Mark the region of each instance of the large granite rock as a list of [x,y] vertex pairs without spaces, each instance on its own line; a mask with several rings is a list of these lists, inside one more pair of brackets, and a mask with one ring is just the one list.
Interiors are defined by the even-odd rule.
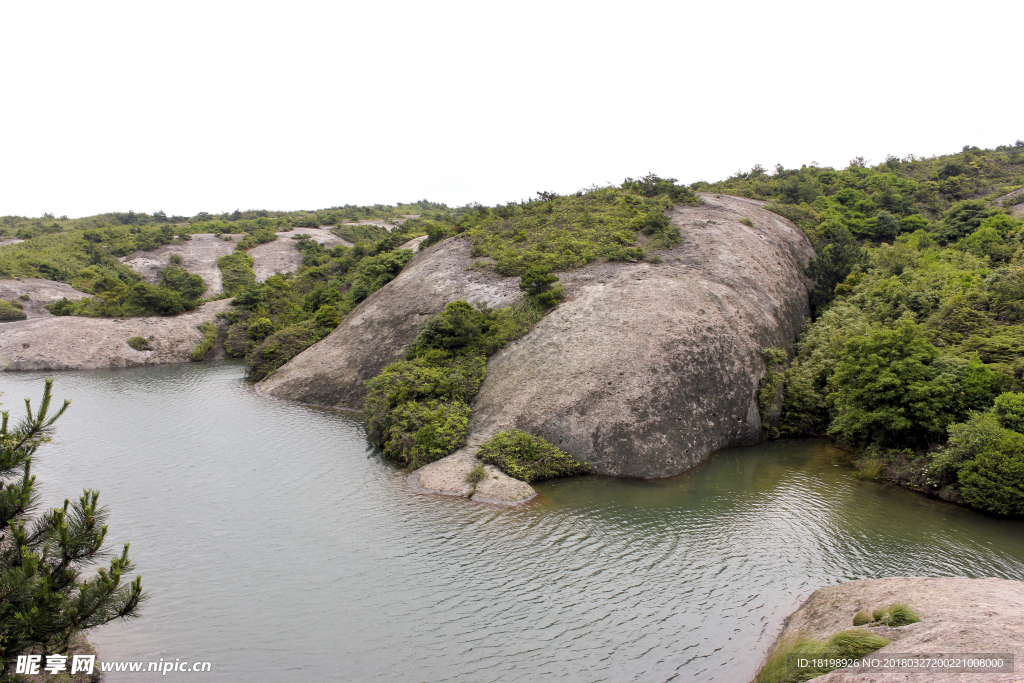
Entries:
[[[769,346],[790,349],[808,314],[807,288],[801,270],[813,252],[805,235],[789,221],[762,208],[762,203],[738,198],[706,196],[704,206],[677,208],[671,217],[683,234],[682,245],[659,253],[664,263],[599,263],[561,276],[568,297],[527,335],[506,347],[489,361],[487,378],[475,400],[468,443],[479,443],[500,430],[516,427],[541,436],[591,464],[597,472],[621,476],[658,477],[683,472],[722,448],[759,442],[764,434],[756,399],[759,381],[766,371],[760,352]],[[518,298],[517,280],[471,269],[468,243],[453,238],[419,254],[406,271],[363,303],[332,335],[298,356],[259,385],[262,391],[281,398],[357,410],[365,393],[362,383],[405,352],[423,321],[453,300],[485,301],[492,306],[508,305]],[[753,228],[739,221],[749,217]]]
[[[751,200],[708,196],[706,205],[675,209],[671,219],[682,228],[683,245],[660,253],[665,263],[597,264],[566,276],[568,297],[529,334],[500,351],[489,361],[487,378],[473,404],[470,438],[481,440],[513,426],[542,437],[592,465],[596,472],[618,476],[659,477],[676,474],[695,466],[720,449],[759,442],[764,434],[755,394],[766,371],[761,352],[770,346],[790,350],[810,311],[802,269],[813,252],[805,235],[794,225]],[[753,227],[738,222],[750,217]]]

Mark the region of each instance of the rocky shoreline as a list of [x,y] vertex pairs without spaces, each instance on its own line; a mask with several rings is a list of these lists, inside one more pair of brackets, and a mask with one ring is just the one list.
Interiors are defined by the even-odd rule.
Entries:
[[839,632],[853,628],[853,618],[858,612],[905,602],[920,616],[920,622],[898,627],[872,626],[867,629],[890,640],[890,644],[874,652],[871,657],[883,658],[891,654],[922,654],[951,656],[990,653],[1014,653],[1015,673],[950,673],[937,670],[926,673],[897,672],[875,673],[849,669],[836,670],[812,680],[823,683],[911,683],[924,680],[945,683],[977,681],[987,683],[1018,683],[1024,679],[1024,582],[992,578],[975,579],[956,577],[933,578],[921,577],[892,577],[853,581],[816,590],[787,620],[773,649],[781,642],[800,637],[826,639]]

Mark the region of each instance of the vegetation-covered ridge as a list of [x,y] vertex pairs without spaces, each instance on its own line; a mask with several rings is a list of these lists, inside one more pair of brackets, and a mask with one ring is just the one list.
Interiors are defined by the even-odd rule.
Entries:
[[[374,244],[357,243],[353,247],[337,246],[327,249],[306,234],[291,236],[303,256],[302,264],[296,273],[275,274],[261,284],[245,274],[246,264],[240,263],[230,293],[234,295],[234,310],[221,314],[229,323],[224,343],[227,355],[246,358],[248,378],[252,381],[258,381],[268,376],[293,357],[330,333],[356,306],[399,274],[414,255],[411,250],[397,248],[419,232],[415,226],[407,223]],[[236,252],[226,259],[249,258],[244,254]]]
[[784,401],[779,432],[782,436],[829,435],[850,449],[863,477],[886,477],[909,487],[999,515],[1024,515],[1024,421],[1016,417],[1024,408],[1024,227],[1018,206],[1024,195],[1024,142],[991,150],[966,147],[958,154],[928,159],[891,158],[874,167],[858,159],[842,170],[811,166],[769,174],[759,167],[716,184],[698,184],[695,188],[768,200],[771,209],[797,222],[809,235],[818,253],[806,270],[815,283],[812,298],[814,314],[797,344],[795,357],[782,374]]
[[480,206],[466,207],[444,218],[424,224],[430,237],[425,246],[457,233],[471,239],[473,257],[491,257],[496,272],[504,276],[520,275],[532,266],[542,266],[554,271],[564,271],[578,268],[602,258],[621,261],[649,258],[648,249],[674,246],[682,239],[679,230],[664,213],[678,204],[698,204],[702,201],[690,189],[676,184],[675,179],[665,179],[652,174],[638,180],[627,179],[619,186],[595,187],[564,196],[549,192],[540,192],[537,199],[489,207]]

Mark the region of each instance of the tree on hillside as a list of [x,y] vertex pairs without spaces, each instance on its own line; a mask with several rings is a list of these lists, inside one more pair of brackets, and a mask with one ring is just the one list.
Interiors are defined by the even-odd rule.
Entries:
[[[91,577],[83,575],[86,567],[103,555],[102,546],[107,533],[107,510],[98,505],[99,492],[86,489],[77,501],[66,500],[61,507],[34,514],[38,502],[31,467],[34,454],[49,439],[54,423],[69,407],[67,400],[55,414],[49,415],[53,379],[47,379],[41,403],[35,414],[26,398],[26,416],[16,428],[9,428],[6,410],[0,420],[0,655],[10,668],[19,655],[31,651],[41,654],[65,654],[72,637],[108,622],[136,617],[145,597],[139,577],[124,585],[121,578],[134,568],[128,556],[128,544],[110,562],[109,568],[101,568]],[[11,672],[8,668],[0,676],[4,681]]]

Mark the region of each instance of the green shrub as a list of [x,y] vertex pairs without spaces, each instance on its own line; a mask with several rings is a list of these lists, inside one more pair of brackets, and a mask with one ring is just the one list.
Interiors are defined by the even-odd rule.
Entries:
[[996,397],[994,403],[994,410],[1002,427],[1018,432],[1024,433],[1024,393],[1005,392]]
[[410,469],[415,469],[446,456],[463,445],[471,412],[470,406],[460,401],[446,402],[434,400],[422,401],[411,401],[398,405],[389,414],[386,427],[381,431],[380,440],[385,455],[405,464]]
[[485,463],[494,465],[510,476],[528,483],[541,480],[587,473],[590,469],[587,463],[579,461],[569,454],[559,449],[540,437],[533,436],[521,430],[513,429],[496,434],[481,446],[477,456]]
[[306,324],[295,324],[287,327],[270,335],[252,349],[246,356],[247,378],[253,382],[262,380],[321,338],[314,329]]
[[206,285],[201,276],[190,273],[183,268],[172,265],[163,272],[160,284],[164,287],[178,292],[189,307],[195,307],[197,300],[201,298],[206,289]]
[[983,447],[973,460],[967,462],[961,467],[959,476],[961,493],[967,502],[978,509],[1000,515],[1024,515],[1024,434],[1007,430],[998,441]]
[[235,296],[247,287],[255,285],[255,274],[252,267],[254,262],[252,258],[243,252],[238,251],[218,258],[217,264],[221,271],[224,292],[230,296]]
[[175,253],[170,255],[169,260],[171,264],[176,266],[180,266],[182,262],[182,255]]
[[127,344],[132,348],[138,351],[147,351],[151,349],[149,342],[145,337],[139,336],[132,336],[127,340]]
[[19,296],[19,299],[23,301],[29,301],[31,296],[27,293],[23,293],[23,294]]
[[5,300],[0,300],[0,322],[8,322],[12,321],[23,320],[27,318],[27,316],[21,308],[16,306],[10,302]]
[[468,472],[465,478],[466,482],[472,484],[475,488],[486,476],[486,471],[484,465],[477,465]]
[[890,606],[884,621],[885,625],[892,627],[899,627],[914,623],[920,622],[920,616],[905,603],[897,603]]
[[852,622],[854,626],[862,626],[868,624],[872,621],[872,617],[870,613],[866,610],[861,610],[855,614]]
[[197,328],[205,335],[199,344],[193,351],[191,359],[196,362],[204,360],[208,354],[212,351],[216,343],[217,337],[217,329],[215,324],[207,321],[200,324]]
[[754,227],[754,223],[753,223],[752,219],[751,219],[747,217],[743,217],[739,219],[738,219],[740,223],[745,225],[749,227]]

